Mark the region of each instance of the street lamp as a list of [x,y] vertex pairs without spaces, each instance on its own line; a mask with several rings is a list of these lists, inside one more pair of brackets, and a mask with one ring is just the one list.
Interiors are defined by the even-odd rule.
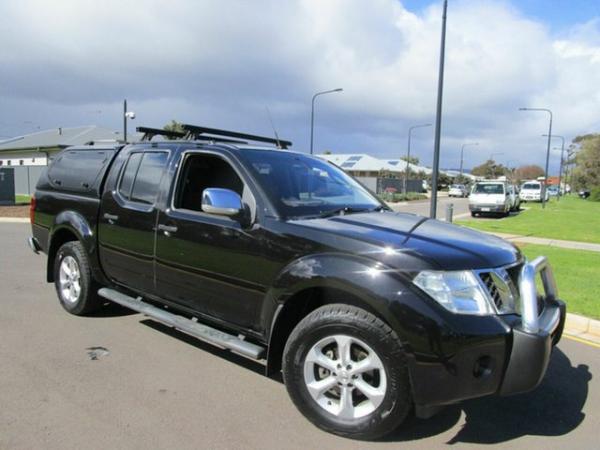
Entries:
[[128,119],[133,120],[136,116],[135,112],[127,110],[127,100],[125,99],[123,103],[123,128],[124,134],[123,132],[124,137],[123,139],[125,144],[127,144],[127,121]]
[[463,144],[461,148],[460,165],[460,176],[462,182],[463,172],[463,160],[464,148],[470,145],[473,146],[477,146],[480,144],[477,142],[473,143],[467,143]]
[[445,42],[446,38],[447,6],[447,0],[443,1],[442,22],[439,65],[436,110],[435,132],[434,143],[434,152],[432,170],[431,200],[430,205],[430,218],[435,219],[437,211],[437,197],[439,169],[441,130],[442,114],[443,87],[444,83]]
[[416,128],[427,127],[432,126],[432,124],[428,123],[426,124],[415,125],[410,127],[409,126],[408,139],[408,146],[407,151],[406,166],[404,180],[404,192],[406,195],[407,191],[407,183],[409,171],[409,166],[411,147],[411,136],[412,130]]
[[[561,180],[562,178],[563,165],[564,151],[565,139],[563,136],[557,135],[551,135],[552,138],[560,138],[562,142],[561,149],[560,147],[561,152],[561,156],[559,170],[558,190],[557,201],[561,200],[560,199]],[[541,136],[544,137],[549,136],[545,134]]]
[[313,147],[314,125],[314,116],[315,100],[318,96],[331,93],[342,92],[344,88],[337,88],[331,90],[323,91],[315,93],[312,98],[311,121],[310,147],[310,153],[312,156],[313,152]]
[[545,182],[543,183],[542,196],[541,194],[542,204],[542,208],[545,208],[546,198],[546,188],[548,175],[549,161],[550,151],[550,147],[552,132],[552,123],[553,115],[551,109],[541,108],[532,108],[522,107],[518,109],[521,111],[541,111],[549,113],[549,130],[547,136],[548,137],[547,144],[547,149],[545,169]]

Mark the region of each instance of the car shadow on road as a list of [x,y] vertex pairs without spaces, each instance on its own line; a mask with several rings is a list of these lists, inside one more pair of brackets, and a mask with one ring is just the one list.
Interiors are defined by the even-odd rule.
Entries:
[[579,426],[586,416],[582,411],[588,395],[588,387],[592,376],[587,365],[572,366],[570,360],[559,348],[555,348],[546,374],[540,386],[531,392],[513,396],[504,397],[494,396],[466,401],[458,405],[450,406],[430,419],[424,420],[412,418],[397,431],[384,440],[389,441],[410,441],[426,438],[445,432],[457,424],[461,416],[462,411],[465,415],[465,423],[447,443],[452,444],[462,443],[491,444],[503,443],[527,435],[546,436],[550,437],[565,435]]
[[101,307],[92,314],[92,317],[97,318],[108,318],[126,316],[135,314],[139,313],[113,302],[106,301]]
[[247,358],[227,350],[214,346],[166,325],[149,319],[145,319],[139,322],[157,331],[161,332],[206,352],[245,368],[261,375],[265,375],[265,366],[258,362]]

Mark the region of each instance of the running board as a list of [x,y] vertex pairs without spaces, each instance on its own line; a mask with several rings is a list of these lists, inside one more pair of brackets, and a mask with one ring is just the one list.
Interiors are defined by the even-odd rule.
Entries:
[[100,296],[125,307],[141,313],[164,324],[197,338],[214,345],[220,346],[256,360],[263,359],[264,355],[264,348],[260,346],[246,341],[237,337],[184,317],[172,313],[142,301],[141,297],[135,298],[126,295],[113,289],[107,288],[102,288],[97,292]]

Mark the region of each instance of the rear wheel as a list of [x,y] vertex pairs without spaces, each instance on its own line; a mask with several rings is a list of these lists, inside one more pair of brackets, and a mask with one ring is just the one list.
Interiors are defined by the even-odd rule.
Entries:
[[56,255],[54,265],[54,277],[57,294],[60,302],[64,309],[75,315],[84,315],[93,312],[101,306],[101,302],[97,295],[97,291],[98,287],[92,277],[88,258],[82,244],[78,241],[72,241],[64,244],[60,247]]
[[283,373],[288,393],[299,410],[313,423],[324,430],[343,436],[359,439],[373,439],[393,431],[406,417],[412,405],[406,359],[397,335],[381,320],[364,310],[348,305],[336,304],[321,307],[311,313],[298,324],[290,336],[284,350]]

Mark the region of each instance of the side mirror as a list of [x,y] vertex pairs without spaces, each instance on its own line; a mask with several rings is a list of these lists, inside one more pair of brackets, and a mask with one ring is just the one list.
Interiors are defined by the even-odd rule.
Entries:
[[211,214],[229,216],[235,216],[240,214],[243,210],[242,202],[240,196],[232,190],[220,188],[208,188],[203,191],[201,207],[204,212]]

